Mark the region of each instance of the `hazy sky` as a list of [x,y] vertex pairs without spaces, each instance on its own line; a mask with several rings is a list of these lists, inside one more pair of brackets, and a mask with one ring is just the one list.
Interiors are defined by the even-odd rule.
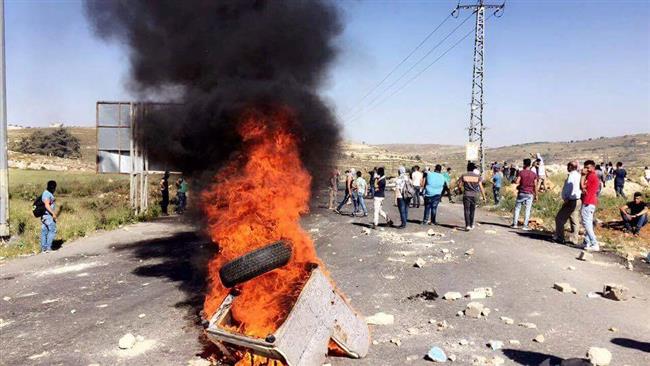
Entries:
[[[650,132],[650,1],[508,1],[503,17],[489,19],[486,33],[485,116],[487,144],[491,146],[546,140],[565,140]],[[374,94],[360,102],[363,96],[414,48],[456,5],[457,1],[340,1],[346,28],[340,40],[341,54],[322,93],[341,117],[346,138],[373,143],[400,142],[462,144],[466,140],[471,86],[473,36],[468,37],[396,95],[388,96],[473,28],[473,17],[465,23],[441,45],[383,96]],[[78,125],[94,125],[96,100],[130,100],[130,95],[123,85],[128,69],[126,53],[118,46],[101,42],[92,36],[78,1],[7,1],[5,7],[8,116],[10,123],[38,126],[57,121]],[[462,12],[457,19],[450,19],[399,69],[377,91],[382,92],[470,14]],[[368,108],[372,100],[384,102]]]

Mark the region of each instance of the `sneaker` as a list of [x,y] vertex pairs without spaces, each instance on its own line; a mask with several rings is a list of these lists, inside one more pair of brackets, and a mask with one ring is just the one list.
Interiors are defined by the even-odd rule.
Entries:
[[470,225],[470,229],[473,230],[475,230],[473,229],[475,228],[473,224],[471,227]]
[[368,213],[364,213],[363,216],[363,217],[367,217],[368,215]]
[[466,231],[470,231],[471,229],[471,227],[470,226],[466,226],[465,229]]
[[509,227],[513,229],[518,229],[519,227],[515,224],[514,224]]
[[530,231],[532,230],[531,228],[527,226],[524,226],[523,225],[522,230],[526,231]]
[[585,246],[584,250],[592,252],[599,252],[600,250],[599,245],[589,245],[591,246],[586,245]]

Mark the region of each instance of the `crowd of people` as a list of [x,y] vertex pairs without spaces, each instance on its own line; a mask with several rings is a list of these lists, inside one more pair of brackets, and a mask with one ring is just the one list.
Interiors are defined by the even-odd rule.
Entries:
[[[475,210],[479,200],[487,201],[484,185],[485,178],[474,163],[468,162],[466,171],[452,183],[452,168],[437,165],[433,168],[415,166],[408,170],[400,165],[393,180],[387,176],[384,167],[377,167],[368,172],[368,182],[363,176],[363,172],[352,169],[345,171],[345,186],[344,197],[335,208],[340,172],[333,170],[329,183],[329,208],[341,215],[344,206],[351,200],[353,216],[368,216],[365,199],[373,199],[373,215],[371,226],[375,230],[381,217],[388,226],[394,226],[393,221],[384,209],[387,186],[394,191],[395,201],[399,214],[400,224],[395,228],[404,229],[409,221],[409,208],[418,208],[423,204],[424,210],[420,225],[436,225],[438,208],[442,198],[446,196],[450,203],[454,202],[452,193],[462,196],[466,232],[474,229]],[[567,163],[567,175],[560,193],[563,202],[555,217],[555,232],[552,239],[557,242],[578,244],[580,226],[584,228],[584,249],[592,251],[601,250],[594,229],[595,215],[601,190],[612,180],[617,197],[626,198],[624,188],[627,175],[622,162],[597,164],[592,160],[587,160],[580,166],[578,160]],[[511,228],[531,231],[530,223],[532,208],[540,193],[549,190],[550,184],[542,156],[538,153],[523,160],[522,168],[515,164],[493,162],[490,167],[493,199],[495,205],[499,205],[502,198],[502,189],[507,181],[516,186],[516,194]],[[619,208],[624,229],[633,235],[637,235],[648,220],[648,209],[641,193],[636,191],[632,200]],[[565,224],[570,223],[570,238],[565,239]],[[650,184],[650,170],[645,166],[645,177]],[[524,212],[522,226],[519,220],[522,208]]]

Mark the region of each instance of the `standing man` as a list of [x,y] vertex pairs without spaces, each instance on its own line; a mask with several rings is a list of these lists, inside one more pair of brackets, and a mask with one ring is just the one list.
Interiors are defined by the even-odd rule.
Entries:
[[384,167],[379,167],[377,170],[377,176],[375,180],[376,188],[375,186],[374,203],[373,202],[374,210],[374,215],[373,219],[372,228],[375,229],[378,224],[380,214],[386,221],[388,226],[393,226],[393,221],[388,217],[387,213],[383,211],[382,206],[383,202],[385,198],[385,192],[386,180]]
[[160,205],[161,209],[163,215],[168,215],[169,195],[169,178],[170,174],[169,171],[166,171],[161,179],[159,186],[162,198]]
[[[445,179],[441,172],[442,168],[439,164],[434,167],[434,172],[428,172],[425,178],[424,185],[424,215],[421,225],[430,224],[436,224],[436,220],[437,208],[441,200],[443,188],[445,185]],[[431,221],[429,221],[429,216],[431,217]]]
[[450,203],[454,203],[454,201],[452,197],[451,184],[451,174],[452,168],[448,167],[443,175],[445,181],[443,189],[441,196],[445,196],[446,193]]
[[55,211],[56,206],[54,194],[56,190],[57,184],[53,179],[47,182],[46,190],[41,194],[41,199],[45,207],[45,211],[41,219],[42,224],[40,245],[42,253],[49,253],[52,249],[52,244],[57,232],[57,226],[56,222],[57,218]]
[[396,180],[396,185],[395,190],[399,212],[400,213],[401,225],[397,228],[402,229],[406,227],[408,219],[408,214],[409,204],[411,200],[415,195],[413,185],[406,171],[405,167],[401,166],[398,169],[399,176]]
[[354,169],[346,171],[345,193],[343,199],[338,206],[338,207],[333,211],[341,215],[341,208],[348,202],[351,198],[353,202],[353,212],[357,211],[356,210],[356,204],[355,199],[353,195],[354,194],[352,185],[354,180],[353,176],[355,173]]
[[597,195],[600,183],[595,172],[595,162],[592,160],[587,160],[584,164],[584,168],[586,172],[585,179],[582,180],[582,207],[581,211],[582,219],[582,223],[585,230],[584,249],[590,251],[599,251],[599,245],[594,230],[594,216],[598,202],[598,198]]
[[539,190],[542,192],[546,190],[546,180],[545,165],[542,157],[540,153],[537,153],[535,163],[536,173],[538,177]]
[[614,172],[614,186],[616,194],[616,197],[621,197],[626,198],[624,191],[624,186],[625,180],[627,173],[623,167],[623,163],[619,161],[616,164],[616,169]]
[[415,194],[413,198],[415,201],[411,203],[414,207],[419,208],[420,204],[420,198],[423,180],[423,173],[420,171],[420,167],[416,165],[413,167],[413,171],[411,175],[412,183],[415,189]]
[[177,212],[180,214],[184,213],[187,205],[187,201],[188,185],[187,181],[181,176],[177,182],[177,197],[178,201]]
[[354,206],[356,207],[353,216],[356,216],[356,212],[361,209],[364,217],[368,216],[367,208],[366,207],[364,198],[366,194],[367,189],[367,185],[365,180],[362,176],[362,172],[360,170],[356,172],[356,178],[354,182],[354,186],[356,190],[356,198],[357,204]]
[[579,211],[581,203],[580,199],[581,193],[581,175],[578,170],[578,161],[571,161],[567,165],[568,176],[564,183],[561,194],[563,200],[563,204],[557,214],[555,220],[555,227],[556,231],[553,239],[557,242],[563,244],[565,243],[564,227],[567,221],[570,221],[571,235],[570,243],[577,244],[580,224],[579,219],[580,216]]
[[644,171],[644,177],[646,181],[647,184],[650,185],[650,170],[648,166],[645,166]]
[[537,174],[531,170],[531,159],[523,159],[523,168],[515,180],[515,184],[517,184],[518,194],[516,200],[512,228],[517,229],[520,210],[523,203],[525,206],[524,224],[522,230],[531,230],[528,225],[533,202],[537,196]]
[[485,193],[480,174],[476,173],[476,165],[470,161],[467,165],[467,172],[460,177],[457,184],[459,189],[462,190],[463,194],[464,220],[465,218],[466,231],[474,230],[474,222],[475,210],[479,193],[485,202],[486,198]]
[[494,172],[492,179],[493,185],[493,193],[495,204],[495,205],[499,205],[500,201],[500,190],[502,186],[503,177],[503,173],[502,173],[500,168],[497,168]]
[[628,203],[620,208],[621,216],[623,220],[626,230],[636,236],[638,236],[641,229],[648,221],[647,215],[648,211],[647,204],[643,200],[641,192],[635,192],[633,201]]
[[328,185],[329,200],[328,203],[328,209],[332,210],[335,208],[334,205],[336,201],[338,189],[338,181],[340,174],[338,169],[333,169],[330,175]]
[[369,172],[370,177],[369,182],[369,198],[374,198],[375,186],[375,181],[377,178],[377,169],[375,166],[372,171]]

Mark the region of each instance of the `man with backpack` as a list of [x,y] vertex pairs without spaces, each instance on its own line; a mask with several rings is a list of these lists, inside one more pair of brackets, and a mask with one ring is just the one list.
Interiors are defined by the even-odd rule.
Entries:
[[408,214],[409,204],[412,198],[417,194],[415,193],[416,189],[413,184],[408,174],[406,174],[406,169],[402,165],[398,169],[399,176],[396,180],[396,195],[398,207],[400,213],[401,225],[397,227],[401,229],[405,228],[408,220]]
[[53,180],[49,180],[47,184],[46,190],[34,201],[33,216],[40,217],[42,225],[41,230],[41,238],[40,242],[41,252],[46,253],[50,252],[52,249],[52,244],[57,232],[57,227],[56,223],[57,217],[55,210],[56,206],[54,194],[56,189],[57,183]]

